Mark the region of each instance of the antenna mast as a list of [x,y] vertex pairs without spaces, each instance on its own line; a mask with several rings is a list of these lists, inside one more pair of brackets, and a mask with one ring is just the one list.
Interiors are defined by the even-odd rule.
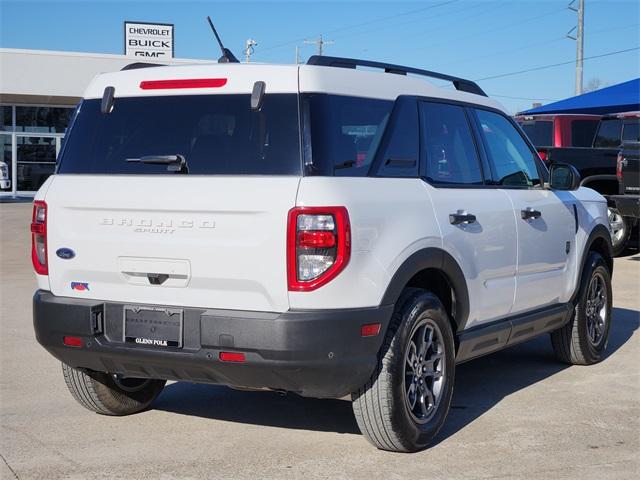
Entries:
[[222,56],[218,60],[219,63],[239,63],[239,61],[233,54],[229,49],[225,48],[215,28],[210,16],[207,17],[208,22],[213,32],[222,52]]

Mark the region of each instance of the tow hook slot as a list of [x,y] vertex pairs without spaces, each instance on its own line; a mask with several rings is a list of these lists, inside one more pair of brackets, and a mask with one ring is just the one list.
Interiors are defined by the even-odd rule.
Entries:
[[169,278],[169,274],[156,274],[148,273],[147,276],[148,279],[150,284],[155,285],[161,285]]
[[103,305],[91,308],[91,326],[93,334],[96,335],[103,333],[104,316],[103,309]]

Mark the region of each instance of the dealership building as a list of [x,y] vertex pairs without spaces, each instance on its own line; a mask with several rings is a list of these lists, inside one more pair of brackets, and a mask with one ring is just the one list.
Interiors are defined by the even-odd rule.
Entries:
[[140,61],[165,64],[207,63],[201,60],[166,58],[143,58],[121,55],[12,49],[2,48],[0,54],[0,160],[6,164],[9,179],[0,191],[0,196],[32,195],[55,169],[57,155],[73,112],[91,79],[99,73],[117,71],[128,64]]

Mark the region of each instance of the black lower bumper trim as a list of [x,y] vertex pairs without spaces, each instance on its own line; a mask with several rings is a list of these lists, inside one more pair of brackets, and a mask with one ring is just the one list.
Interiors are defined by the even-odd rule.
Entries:
[[[36,291],[33,302],[34,324],[37,339],[53,356],[73,367],[121,374],[125,376],[211,383],[248,388],[266,388],[296,392],[304,396],[338,398],[354,392],[367,381],[375,368],[378,353],[393,310],[393,305],[372,308],[312,311],[290,311],[283,313],[253,312],[184,308],[182,348],[163,347],[125,343],[123,332],[123,309],[125,304],[54,296],[48,291]],[[244,352],[244,363],[227,363],[219,360],[220,351]],[[381,333],[374,337],[361,337],[360,326],[370,323],[382,323]],[[77,336],[83,339],[83,347],[68,347],[63,344],[63,336]]]

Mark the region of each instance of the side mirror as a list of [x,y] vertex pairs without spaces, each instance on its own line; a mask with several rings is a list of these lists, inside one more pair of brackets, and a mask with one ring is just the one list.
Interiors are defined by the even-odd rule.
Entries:
[[577,190],[580,186],[580,175],[576,168],[572,165],[563,163],[555,163],[550,166],[550,180],[549,187],[554,190]]

